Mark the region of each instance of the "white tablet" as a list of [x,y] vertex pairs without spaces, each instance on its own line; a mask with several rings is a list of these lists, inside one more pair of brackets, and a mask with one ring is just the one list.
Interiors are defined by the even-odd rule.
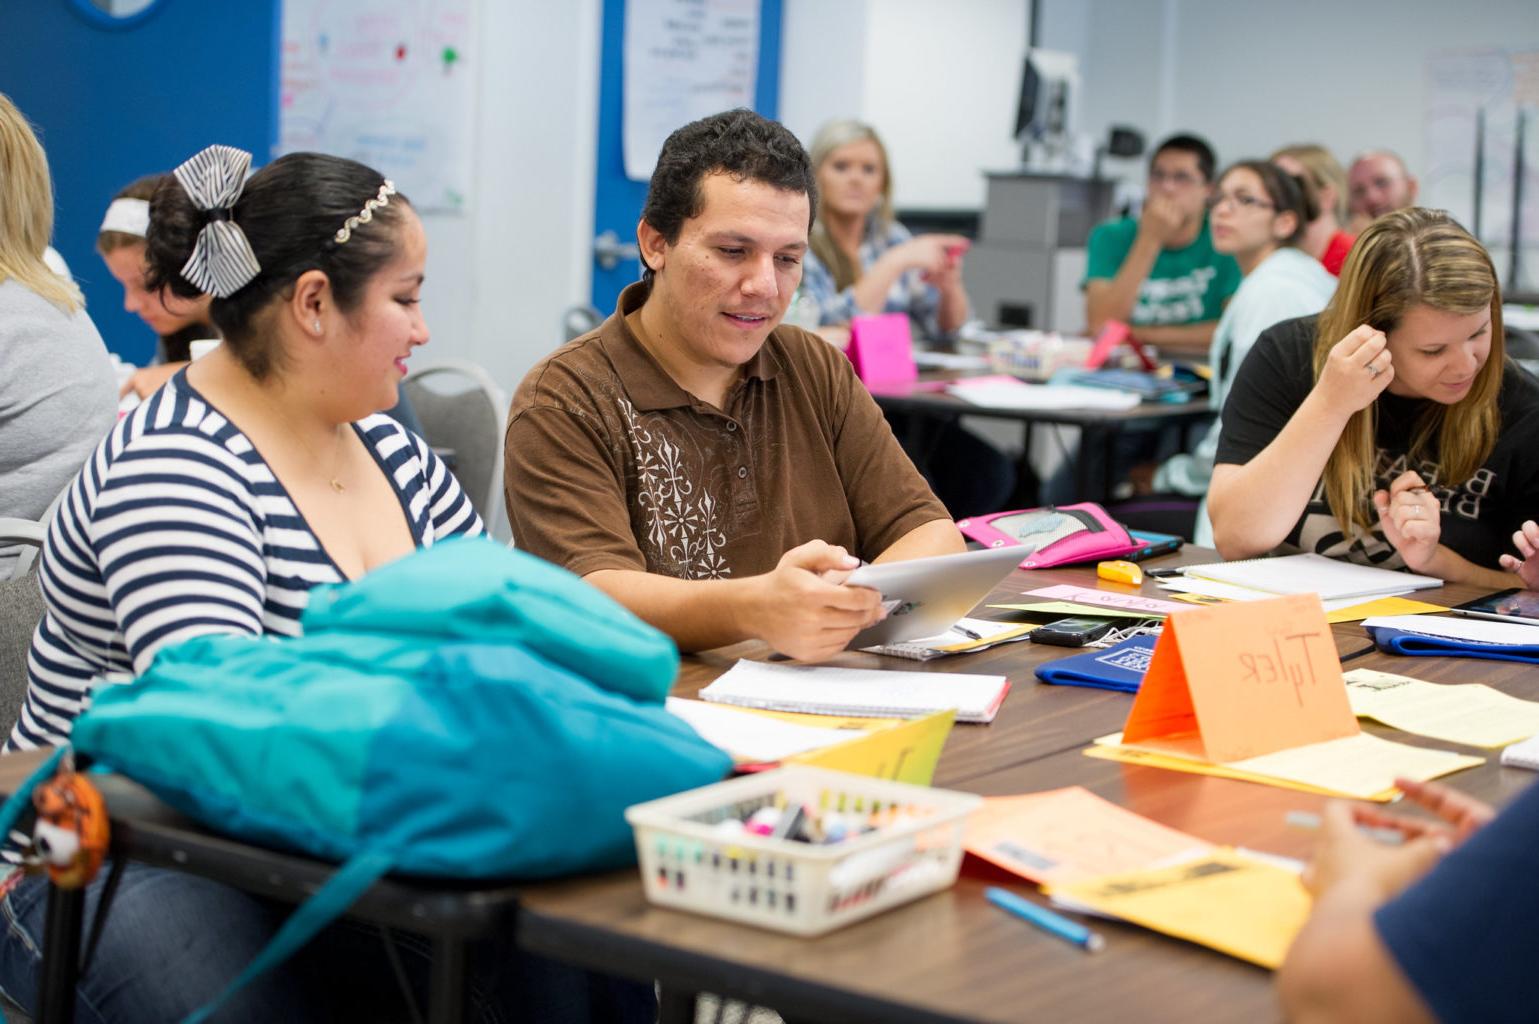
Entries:
[[962,618],[1037,547],[1031,543],[859,567],[847,578],[846,585],[868,587],[879,591],[889,611],[887,618],[855,635],[849,646],[857,648],[908,641],[940,634]]

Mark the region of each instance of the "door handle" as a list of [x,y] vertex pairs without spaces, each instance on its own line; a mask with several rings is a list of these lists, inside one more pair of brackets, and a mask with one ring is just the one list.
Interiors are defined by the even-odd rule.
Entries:
[[622,260],[639,260],[639,249],[635,243],[622,242],[614,230],[606,230],[595,237],[593,246],[596,261],[602,269],[613,270]]

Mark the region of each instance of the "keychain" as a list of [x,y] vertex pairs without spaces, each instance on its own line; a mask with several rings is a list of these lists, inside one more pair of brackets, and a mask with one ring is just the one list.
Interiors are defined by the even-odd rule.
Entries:
[[95,878],[104,860],[108,847],[108,818],[104,800],[94,785],[83,775],[75,771],[72,757],[66,756],[54,777],[34,788],[33,801],[37,816],[33,837],[33,852],[37,863],[46,868],[53,883],[62,888],[81,888]]

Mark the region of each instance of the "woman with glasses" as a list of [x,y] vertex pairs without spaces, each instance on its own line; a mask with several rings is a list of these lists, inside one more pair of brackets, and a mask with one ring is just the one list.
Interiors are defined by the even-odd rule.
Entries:
[[[1214,407],[1222,408],[1238,369],[1262,332],[1282,320],[1318,312],[1329,300],[1337,283],[1320,262],[1299,248],[1309,223],[1318,216],[1318,201],[1308,180],[1287,174],[1271,162],[1251,160],[1234,164],[1220,177],[1211,201],[1209,218],[1214,250],[1234,256],[1243,278],[1218,323],[1209,349]],[[1193,452],[1178,454],[1165,461],[1154,475],[1154,491],[1200,498],[1208,493],[1222,419],[1216,420]],[[1198,544],[1213,545],[1212,530],[1205,501],[1198,509],[1194,538]]]
[[1444,212],[1409,207],[1380,217],[1359,236],[1345,264],[1336,295],[1320,316],[1288,321],[1265,331],[1237,375],[1226,403],[1209,498],[1216,547],[1227,558],[1250,558],[1282,547],[1495,589],[1520,585],[1521,579],[1498,568],[1519,566],[1503,556],[1539,503],[1539,463],[1532,456],[1539,433],[1539,383],[1504,357],[1499,283],[1489,255],[1473,237]]

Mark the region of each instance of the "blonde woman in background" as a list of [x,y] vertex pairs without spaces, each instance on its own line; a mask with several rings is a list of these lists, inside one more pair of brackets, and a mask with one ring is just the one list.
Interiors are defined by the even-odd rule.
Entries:
[[1313,187],[1319,200],[1319,215],[1307,225],[1300,247],[1321,262],[1330,273],[1339,277],[1355,236],[1342,229],[1341,225],[1347,219],[1347,174],[1329,150],[1315,144],[1295,144],[1279,148],[1269,159],[1291,175],[1306,178]]
[[854,315],[902,312],[911,316],[917,337],[938,342],[953,333],[967,319],[969,307],[961,276],[962,256],[969,243],[964,236],[949,234],[912,235],[892,214],[892,182],[886,149],[872,127],[853,120],[837,120],[822,126],[809,149],[820,195],[803,274],[802,290],[817,302],[820,326],[846,328]]
[[1539,382],[1505,358],[1498,279],[1487,251],[1445,212],[1411,208],[1383,215],[1355,242],[1332,301],[1318,317],[1285,321],[1264,333],[1241,368],[1226,403],[1209,501],[1216,546],[1227,559],[1254,557],[1282,547],[1493,588],[1519,586],[1519,578],[1497,568],[1515,532],[1539,505]]
[[[40,519],[115,420],[117,404],[113,370],[101,338],[86,311],[79,288],[47,266],[42,258],[53,230],[53,199],[46,157],[28,122],[6,95],[0,93],[0,365],[0,516]],[[0,579],[8,575],[13,556],[0,547]]]
[[[962,280],[962,260],[969,243],[965,236],[950,234],[914,235],[893,217],[892,178],[886,149],[872,127],[855,120],[836,120],[821,127],[809,151],[820,195],[804,261],[801,291],[817,305],[818,333],[841,348],[848,344],[850,319],[860,314],[901,313],[909,316],[917,342],[943,343],[968,319],[969,304]],[[1014,491],[1015,471],[1009,459],[992,445],[961,427],[957,419],[888,414],[888,420],[907,454],[954,518],[999,510]]]

